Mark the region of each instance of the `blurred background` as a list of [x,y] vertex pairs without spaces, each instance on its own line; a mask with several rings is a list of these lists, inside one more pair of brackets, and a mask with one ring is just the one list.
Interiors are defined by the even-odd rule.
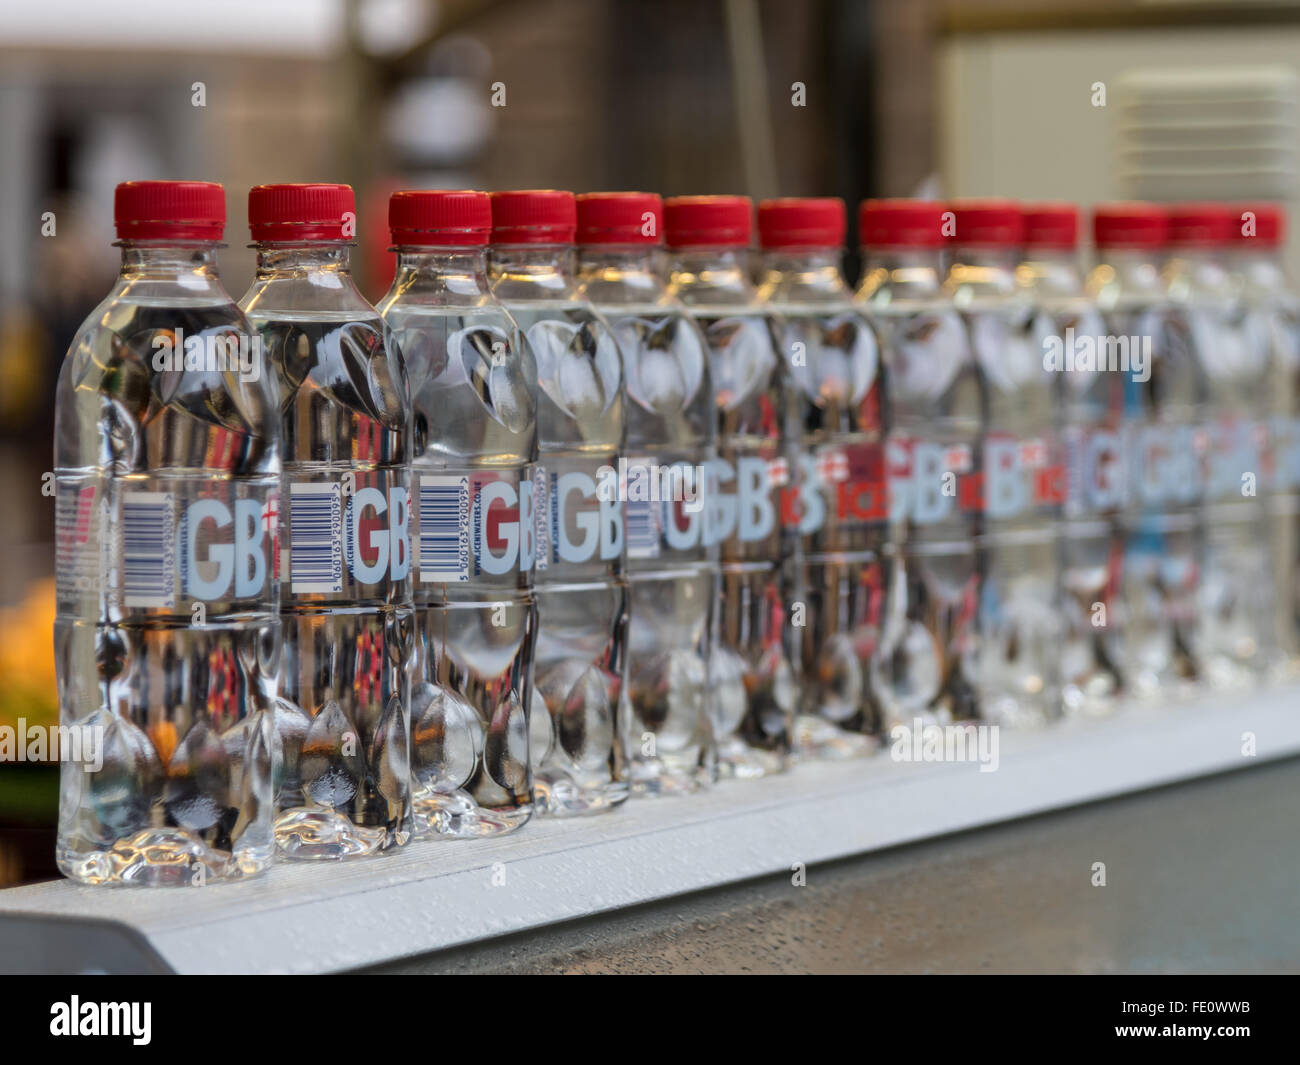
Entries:
[[[1002,196],[1094,202],[1122,197],[1292,200],[1296,189],[1300,63],[1300,1],[1149,0],[1037,3],[1021,0],[201,0],[44,0],[8,7],[0,24],[0,505],[0,726],[54,723],[52,499],[41,494],[41,475],[50,468],[54,386],[60,362],[78,325],[111,286],[117,262],[112,227],[113,187],[122,179],[214,179],[227,187],[229,219],[222,275],[237,298],[252,277],[246,225],[246,189],[263,182],[346,181],[358,188],[360,245],[355,263],[365,292],[378,299],[392,274],[384,227],[387,196],[396,187],[641,189],[673,194],[839,195],[853,207],[863,196]],[[0,885],[52,876],[57,767],[0,761]]]

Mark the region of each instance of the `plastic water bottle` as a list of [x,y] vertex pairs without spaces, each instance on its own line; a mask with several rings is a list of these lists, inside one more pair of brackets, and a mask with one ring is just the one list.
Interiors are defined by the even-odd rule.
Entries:
[[886,595],[887,615],[873,667],[873,687],[881,702],[886,730],[923,722],[971,721],[980,715],[974,682],[975,618],[978,588],[974,543],[980,497],[975,493],[981,410],[980,384],[962,321],[943,292],[942,257],[952,220],[942,203],[908,200],[867,200],[859,208],[859,235],[864,247],[864,269],[858,295],[881,330],[889,357],[892,427],[887,444],[893,553]]
[[1130,692],[1143,696],[1175,693],[1196,674],[1192,650],[1199,558],[1200,477],[1195,419],[1198,413],[1199,375],[1194,362],[1168,342],[1168,294],[1160,268],[1169,229],[1165,211],[1151,204],[1098,205],[1093,216],[1098,263],[1089,275],[1087,287],[1106,325],[1106,339],[1124,386],[1125,501],[1122,523],[1125,542],[1121,578],[1121,673]]
[[717,743],[720,773],[738,777],[757,777],[785,768],[790,747],[797,691],[786,646],[780,492],[790,479],[790,459],[785,448],[791,417],[777,320],[759,301],[748,275],[747,249],[751,239],[752,205],[744,196],[670,198],[665,204],[666,239],[671,250],[669,291],[684,303],[705,336],[714,401],[717,455],[705,484],[706,534],[719,545],[720,593],[709,672],[710,714]]
[[407,842],[412,826],[409,774],[410,667],[414,638],[411,572],[411,415],[407,382],[399,353],[386,342],[384,323],[353,282],[348,262],[356,218],[353,190],[347,185],[258,185],[249,194],[249,224],[257,249],[257,273],[240,306],[259,334],[281,396],[283,465],[277,570],[284,648],[275,720],[283,767],[276,798],[276,836],[280,852],[290,858],[332,859],[368,854]]
[[491,232],[491,205],[486,193],[467,191],[396,192],[390,200],[389,221],[398,256],[396,277],[378,307],[405,362],[413,407],[413,544],[417,630],[411,704],[411,759],[417,834],[432,837],[479,837],[516,829],[530,818],[533,800],[529,755],[529,730],[536,614],[532,585],[535,525],[532,467],[537,457],[536,366],[514,320],[489,290],[485,255]]
[[1053,401],[1056,378],[1047,368],[1035,323],[1036,309],[1015,280],[1025,225],[1019,205],[1008,201],[976,200],[953,203],[956,230],[945,290],[965,322],[972,353],[979,372],[985,407],[979,457],[980,533],[976,546],[980,577],[977,678],[984,720],[1008,726],[1039,725],[1059,714],[1059,658],[1062,629],[1058,607],[1058,522],[1066,491],[1066,476]]
[[567,815],[610,810],[628,797],[625,726],[618,720],[626,678],[628,608],[624,561],[624,505],[618,492],[618,460],[625,438],[623,367],[612,329],[580,293],[574,269],[575,199],[570,192],[546,190],[492,193],[493,233],[489,272],[494,291],[517,321],[538,364],[537,422],[539,461],[533,472],[535,527],[535,589],[539,620],[535,660],[535,694],[531,725],[535,805],[540,813]]
[[1282,657],[1272,665],[1283,672],[1294,672],[1300,664],[1300,463],[1300,329],[1300,302],[1285,269],[1283,258],[1286,218],[1284,210],[1277,204],[1246,203],[1235,209],[1241,223],[1236,226],[1231,258],[1234,279],[1246,307],[1249,340],[1267,373],[1266,401],[1262,412],[1268,423],[1272,462],[1267,468],[1270,475],[1265,500],[1271,537],[1273,585],[1276,590],[1272,642]]
[[1065,446],[1067,489],[1060,539],[1062,644],[1059,653],[1063,709],[1070,714],[1100,715],[1115,710],[1124,687],[1118,665],[1122,655],[1120,587],[1123,557],[1122,515],[1125,495],[1124,397],[1127,378],[1121,371],[1106,369],[1105,325],[1088,297],[1078,255],[1079,208],[1071,204],[1040,204],[1025,206],[1025,258],[1017,270],[1018,279],[1037,308],[1039,348],[1056,378],[1056,411]]
[[62,763],[57,860],[65,875],[84,882],[195,885],[257,873],[272,861],[273,704],[280,653],[280,625],[272,559],[272,533],[280,476],[278,404],[274,378],[265,367],[257,337],[219,280],[216,257],[225,222],[224,190],[214,183],[145,181],[118,185],[114,213],[123,256],[118,282],[80,328],[61,369],[56,403],[57,617],[54,631],[61,721],[83,740],[82,761]]
[[871,691],[871,663],[877,651],[886,608],[885,562],[889,538],[889,498],[885,467],[885,438],[888,416],[885,368],[874,328],[855,303],[840,269],[846,226],[844,202],[837,199],[782,199],[759,204],[758,225],[763,252],[758,297],[777,311],[784,326],[782,346],[802,437],[787,486],[782,489],[782,520],[789,545],[790,628],[799,648],[794,661],[803,684],[794,740],[798,750],[824,757],[841,757],[873,751],[879,712]]
[[619,492],[625,506],[627,568],[631,621],[628,638],[628,682],[622,699],[632,793],[663,796],[688,793],[713,782],[717,770],[707,708],[707,672],[717,573],[717,550],[704,536],[703,472],[713,454],[712,392],[703,336],[680,304],[667,294],[655,257],[662,243],[662,204],[657,194],[633,193],[590,193],[577,197],[579,269],[583,293],[611,323],[622,356],[626,389],[626,446],[619,463]]
[[1177,358],[1195,361],[1203,387],[1193,414],[1196,452],[1201,461],[1204,490],[1204,542],[1197,602],[1198,625],[1192,648],[1204,679],[1221,687],[1252,683],[1266,663],[1265,641],[1272,627],[1273,595],[1268,538],[1260,533],[1264,523],[1263,486],[1269,455],[1265,405],[1268,392],[1267,353],[1249,336],[1246,307],[1227,267],[1227,252],[1239,224],[1234,212],[1220,204],[1184,204],[1169,209],[1169,259],[1165,267],[1173,308],[1171,338]]

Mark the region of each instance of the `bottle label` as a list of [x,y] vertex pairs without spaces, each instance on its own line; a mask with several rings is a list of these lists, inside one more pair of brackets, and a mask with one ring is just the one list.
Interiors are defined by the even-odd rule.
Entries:
[[983,498],[979,476],[974,470],[972,445],[962,442],[939,443],[906,436],[890,437],[886,446],[889,476],[890,514],[894,521],[906,521],[916,525],[930,525],[949,520],[961,511],[978,511]]
[[1264,463],[1269,457],[1267,425],[1247,419],[1224,417],[1214,422],[1204,430],[1208,437],[1209,446],[1205,454],[1205,490],[1207,499],[1226,502],[1257,497],[1268,474]]
[[105,571],[104,544],[100,531],[110,523],[100,512],[104,506],[96,485],[72,483],[59,483],[56,495],[56,582],[61,595],[92,594],[102,590],[102,575]]
[[1066,513],[1071,518],[1103,515],[1122,508],[1126,499],[1125,449],[1122,433],[1116,429],[1099,427],[1088,429],[1075,427],[1067,430],[1065,438],[1068,470]]
[[343,514],[341,487],[338,483],[290,484],[289,513],[289,569],[290,588],[293,593],[341,593],[343,578],[342,562],[343,556],[342,544]]
[[367,471],[348,475],[340,481],[294,481],[288,484],[288,516],[282,540],[286,556],[280,568],[281,580],[287,578],[291,594],[341,594],[349,584],[366,587],[408,579],[411,567],[411,498],[405,471]]
[[705,534],[706,512],[705,499],[710,472],[703,466],[696,466],[683,461],[661,464],[647,456],[629,456],[619,459],[618,478],[618,494],[625,504],[626,542],[628,558],[634,560],[656,559],[676,553],[692,552],[708,543]]
[[215,482],[197,493],[169,488],[164,480],[155,488],[130,488],[75,481],[61,483],[56,500],[56,573],[60,596],[103,595],[127,610],[185,610],[187,602],[268,599],[278,487],[250,482]]
[[560,470],[539,465],[534,474],[534,490],[537,506],[537,570],[544,571],[552,565],[579,564],[598,559],[605,563],[621,558],[624,545],[623,505],[619,497],[617,474],[613,467],[605,465],[593,471],[578,469]]
[[419,476],[418,565],[420,582],[465,582],[482,575],[497,576],[533,570],[536,523],[533,476],[527,471],[511,471],[507,473],[479,472],[468,474],[423,475]]
[[[122,549],[122,602],[129,608],[175,608],[174,502],[172,494],[165,492],[123,492],[121,505]],[[218,562],[216,574],[206,580],[199,576],[199,561],[194,550],[201,521],[208,517],[219,527],[231,523],[230,511],[214,499],[192,505],[187,516],[195,535],[185,537],[191,552],[188,558],[194,578],[188,582],[188,589],[198,598],[208,600],[219,598],[228,590],[231,578],[229,544],[210,551],[209,560]],[[240,515],[242,525],[258,528],[261,508],[249,515],[246,508]],[[265,557],[259,554],[254,557],[254,572],[265,572]],[[252,536],[241,539],[241,547],[248,548]],[[256,589],[250,588],[239,595],[254,594]],[[240,500],[243,505],[252,501]],[[254,552],[245,550],[246,556]]]
[[[723,543],[730,540],[742,544],[755,543],[768,538],[776,527],[778,486],[772,474],[777,458],[753,455],[736,457],[735,465],[723,458],[715,458],[705,464],[704,479],[705,544]],[[781,463],[776,470],[785,471],[786,467]]]
[[991,519],[1003,520],[1015,518],[1044,509],[1050,510],[1064,503],[1067,495],[1066,467],[1060,462],[1055,442],[1045,437],[1019,438],[1008,435],[991,434],[984,441],[984,469],[978,477],[979,507]]
[[800,480],[799,485],[781,488],[781,524],[805,536],[814,534],[825,528],[886,523],[890,515],[890,488],[883,472],[883,450],[879,444],[824,447],[813,454],[802,456],[799,462]]
[[470,572],[469,476],[421,476],[419,480],[419,512],[418,561],[420,581],[468,581]]
[[1200,499],[1202,485],[1201,460],[1210,447],[1209,435],[1204,431],[1189,425],[1169,425],[1155,422],[1133,426],[1130,451],[1133,463],[1133,490],[1135,501],[1145,507],[1161,507],[1175,505],[1192,505]]
[[1276,491],[1290,492],[1300,488],[1300,419],[1278,416],[1271,420],[1271,443],[1273,456],[1272,485]]

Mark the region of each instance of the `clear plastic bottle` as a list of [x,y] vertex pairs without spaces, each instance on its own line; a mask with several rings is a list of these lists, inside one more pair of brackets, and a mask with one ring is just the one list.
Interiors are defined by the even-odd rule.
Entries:
[[405,191],[390,198],[389,221],[398,257],[396,279],[378,306],[405,363],[412,399],[416,635],[411,708],[411,760],[417,835],[434,838],[479,837],[517,829],[530,818],[533,800],[528,746],[537,612],[532,587],[535,528],[532,469],[537,458],[536,365],[513,319],[491,292],[486,271],[486,249],[492,228],[488,194],[469,191]]
[[1265,407],[1268,384],[1268,352],[1250,341],[1245,304],[1227,268],[1227,252],[1237,225],[1234,214],[1223,204],[1184,204],[1169,208],[1169,257],[1165,269],[1172,306],[1170,338],[1178,359],[1191,358],[1199,369],[1201,388],[1193,418],[1204,491],[1203,544],[1197,602],[1198,620],[1192,650],[1204,679],[1217,686],[1236,687],[1254,682],[1267,659],[1265,644],[1272,627],[1273,602],[1268,541],[1259,531],[1265,520],[1263,485],[1269,454]]
[[1237,287],[1246,305],[1248,336],[1265,365],[1268,383],[1262,415],[1268,420],[1271,459],[1265,503],[1271,532],[1273,586],[1276,590],[1272,643],[1281,657],[1273,663],[1274,670],[1293,673],[1300,669],[1300,301],[1285,269],[1283,255],[1286,219],[1284,208],[1274,203],[1246,203],[1235,208],[1239,219],[1231,251],[1231,266]]
[[922,722],[972,721],[979,717],[979,699],[974,685],[975,613],[979,589],[974,542],[978,517],[978,493],[974,494],[981,414],[980,383],[961,320],[943,291],[942,255],[947,243],[948,214],[941,203],[912,200],[867,200],[859,208],[859,234],[864,247],[864,270],[857,295],[882,331],[890,374],[892,428],[887,443],[893,554],[888,556],[887,617],[873,665],[873,688],[881,701],[885,730]]
[[408,841],[412,826],[409,754],[410,668],[414,635],[411,567],[411,414],[405,370],[377,312],[360,294],[349,271],[349,251],[356,219],[353,190],[347,185],[258,185],[249,194],[249,224],[257,249],[257,274],[239,306],[261,335],[269,366],[278,382],[283,422],[283,467],[277,567],[284,649],[275,717],[283,768],[276,796],[276,839],[282,855],[302,859],[346,858],[394,848]]
[[752,206],[748,198],[735,196],[676,197],[665,202],[665,237],[671,250],[669,292],[683,302],[705,336],[715,410],[717,454],[705,483],[706,536],[719,544],[720,592],[709,671],[709,703],[721,774],[749,779],[785,769],[790,751],[797,690],[786,643],[784,542],[780,520],[780,491],[789,481],[790,455],[786,452],[792,410],[780,348],[780,327],[775,315],[760,304],[748,274],[747,252],[752,230]]
[[625,399],[621,354],[610,326],[580,293],[574,269],[575,199],[572,193],[555,190],[492,193],[493,241],[488,264],[493,290],[521,327],[538,366],[537,414],[539,461],[533,472],[536,558],[534,580],[538,611],[531,754],[537,812],[570,815],[610,810],[628,797],[625,724],[619,721],[626,679],[628,597],[624,566],[624,506],[618,492],[617,468],[625,437]]
[[1058,523],[1066,492],[1066,475],[1053,401],[1055,375],[1048,371],[1035,323],[1036,310],[1014,278],[1024,232],[1021,208],[1011,201],[971,200],[952,203],[956,229],[944,291],[963,318],[980,379],[985,407],[978,461],[981,500],[977,560],[980,571],[977,674],[984,720],[1007,726],[1032,726],[1054,719],[1060,711],[1059,653],[1063,632],[1058,604]]
[[1059,654],[1063,708],[1067,714],[1101,715],[1115,710],[1124,689],[1118,663],[1122,655],[1120,588],[1123,557],[1122,517],[1125,496],[1123,431],[1125,376],[1097,365],[1097,353],[1105,354],[1105,325],[1087,295],[1078,253],[1079,211],[1074,204],[1037,204],[1024,207],[1024,260],[1017,269],[1017,279],[1038,310],[1037,333],[1041,351],[1055,373],[1056,414],[1064,440],[1067,484],[1060,539],[1062,645]]
[[57,615],[54,638],[62,725],[79,729],[99,756],[62,764],[57,854],[60,871],[82,882],[188,886],[257,873],[272,861],[273,704],[280,651],[279,593],[273,577],[273,520],[280,479],[278,402],[273,374],[266,371],[257,337],[219,280],[216,257],[225,222],[225,192],[215,183],[145,181],[118,185],[114,209],[123,262],[114,288],[80,328],[61,369],[56,402]]
[[1120,671],[1130,692],[1140,696],[1168,696],[1196,676],[1193,651],[1199,554],[1200,476],[1195,428],[1200,387],[1196,365],[1169,345],[1168,292],[1159,268],[1169,228],[1166,212],[1152,204],[1099,204],[1093,215],[1098,262],[1088,276],[1087,289],[1105,323],[1107,342],[1124,384],[1125,505],[1122,521],[1125,543],[1121,577],[1122,631]]
[[713,453],[712,393],[703,337],[682,306],[668,295],[654,258],[662,242],[662,203],[657,195],[646,193],[591,193],[577,197],[579,268],[583,294],[609,320],[622,355],[627,396],[625,453],[620,459],[619,492],[624,502],[629,596],[628,678],[623,709],[632,793],[660,796],[687,793],[712,783],[717,771],[707,703],[707,672],[717,573],[717,549],[705,540],[702,474]]
[[803,684],[794,740],[797,750],[823,757],[846,757],[875,750],[879,711],[871,690],[871,663],[877,651],[886,609],[885,563],[890,531],[888,485],[885,473],[885,442],[888,423],[886,376],[876,332],[854,301],[840,269],[847,221],[842,199],[781,199],[761,202],[757,215],[762,255],[759,298],[779,313],[791,392],[797,405],[793,426],[802,431],[802,439],[790,441],[795,461],[782,496],[782,522],[788,543],[791,632],[798,646],[794,664]]

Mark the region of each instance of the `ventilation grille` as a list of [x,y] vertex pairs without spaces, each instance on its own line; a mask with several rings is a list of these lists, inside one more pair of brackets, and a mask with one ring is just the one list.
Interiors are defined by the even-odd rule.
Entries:
[[1292,198],[1296,189],[1300,140],[1297,73],[1285,67],[1202,67],[1129,72],[1117,83],[1119,123],[1115,149],[1119,186],[1132,198],[1169,201],[1195,199]]

